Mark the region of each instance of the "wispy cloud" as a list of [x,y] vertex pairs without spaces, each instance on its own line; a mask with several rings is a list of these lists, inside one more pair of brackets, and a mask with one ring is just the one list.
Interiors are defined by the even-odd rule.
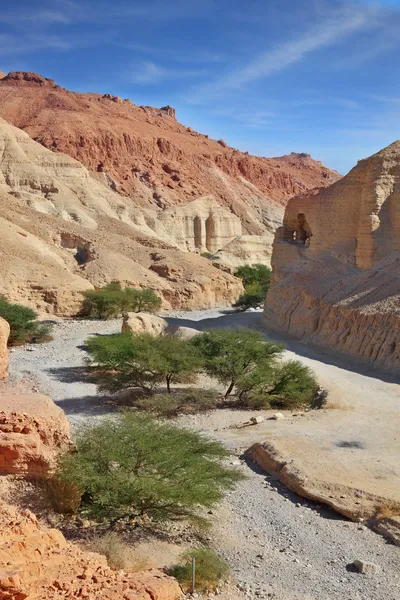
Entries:
[[131,82],[150,85],[158,83],[163,80],[168,79],[178,79],[190,77],[204,76],[207,72],[204,70],[175,69],[164,67],[153,62],[149,61],[143,61],[134,65],[127,77]]
[[177,49],[173,49],[163,46],[152,45],[135,42],[118,42],[118,45],[122,47],[142,54],[164,59],[169,59],[180,63],[203,64],[213,63],[218,64],[226,62],[228,58],[220,53],[212,52],[199,48],[189,50],[184,48]]
[[244,66],[207,85],[200,94],[195,95],[194,101],[199,102],[220,96],[228,90],[239,89],[254,81],[268,77],[285,69],[301,61],[311,53],[338,43],[348,36],[366,29],[372,26],[374,17],[379,9],[375,6],[357,7],[353,6],[336,12],[297,38],[288,40],[274,48],[261,53]]
[[51,50],[65,51],[71,49],[71,43],[61,37],[54,35],[26,36],[21,40],[20,35],[0,34],[0,55],[25,54],[23,53],[32,52],[40,50]]

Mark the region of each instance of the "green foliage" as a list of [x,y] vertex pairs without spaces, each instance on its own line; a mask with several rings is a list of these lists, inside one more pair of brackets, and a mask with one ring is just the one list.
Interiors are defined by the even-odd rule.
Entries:
[[9,346],[20,345],[26,343],[40,343],[45,341],[49,341],[52,327],[51,324],[37,321],[37,313],[30,308],[21,305],[8,302],[5,297],[0,295],[0,316],[6,320],[10,326],[10,334],[8,342]]
[[172,383],[180,383],[191,382],[201,366],[201,355],[194,349],[189,340],[185,340],[177,336],[161,336],[155,337],[148,333],[134,334],[127,332],[122,334],[89,338],[86,342],[91,364],[96,366],[99,378],[100,388],[113,391],[129,387],[140,387],[149,391],[164,380],[170,393]]
[[150,412],[161,417],[172,417],[181,414],[194,414],[214,410],[217,406],[217,398],[218,394],[215,390],[194,389],[187,391],[180,391],[173,394],[156,394],[139,400],[135,405],[142,410]]
[[240,399],[250,408],[257,409],[273,407],[291,409],[303,406],[311,406],[319,387],[318,382],[310,368],[294,360],[271,364],[260,363],[252,372],[243,376],[237,386]]
[[205,372],[211,377],[216,378],[221,384],[229,385],[224,397],[229,396],[233,391],[238,381],[248,374],[252,372],[259,363],[265,364],[274,361],[282,352],[284,346],[271,342],[264,343],[262,333],[242,328],[237,329],[216,329],[197,336],[191,340],[192,345],[200,351],[203,357],[203,364]]
[[177,427],[165,422],[158,422],[147,415],[127,412],[117,419],[110,420],[94,426],[84,428],[77,440],[76,451],[61,457],[59,476],[66,481],[75,483],[84,497],[91,500],[83,507],[88,514],[115,522],[121,518],[146,515],[154,519],[196,517],[197,507],[211,508],[222,499],[224,490],[233,489],[235,483],[243,477],[239,472],[223,465],[223,461],[229,454],[220,443],[195,432]]
[[157,296],[153,290],[146,289],[122,288],[119,282],[113,282],[97,290],[87,290],[83,292],[84,298],[81,313],[82,315],[106,320],[107,319],[118,317],[127,312],[144,312],[153,313],[160,309],[161,305],[161,299]]
[[257,264],[255,265],[245,265],[240,267],[235,271],[234,275],[242,279],[245,289],[245,293],[241,295],[237,301],[233,306],[239,311],[244,311],[250,308],[260,308],[263,304],[270,285],[271,270],[268,266],[261,264]]
[[183,555],[183,563],[175,566],[170,569],[169,573],[178,580],[185,592],[191,590],[192,576],[192,559],[195,558],[195,571],[196,575],[195,580],[196,586],[196,591],[205,591],[214,590],[222,579],[226,579],[229,574],[229,567],[225,560],[213,551],[207,548],[199,548]]
[[203,252],[202,251],[201,256],[205,258],[210,259],[214,256],[211,252],[205,251],[207,252]]

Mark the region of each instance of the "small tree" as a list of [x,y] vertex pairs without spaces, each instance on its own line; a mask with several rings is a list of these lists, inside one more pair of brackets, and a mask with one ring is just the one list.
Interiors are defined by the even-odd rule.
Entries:
[[261,363],[250,373],[244,375],[237,384],[240,399],[253,408],[263,408],[274,407],[291,409],[301,406],[311,406],[319,387],[317,379],[309,367],[304,365],[299,361],[292,360],[273,364]]
[[52,328],[50,324],[37,321],[37,313],[30,308],[21,305],[8,302],[5,297],[0,295],[0,316],[6,320],[10,326],[10,334],[8,342],[9,346],[17,345],[29,342],[32,343],[39,343],[50,339],[51,330]]
[[226,399],[232,393],[237,382],[245,375],[252,372],[259,362],[264,363],[274,361],[282,352],[284,346],[271,342],[264,343],[262,333],[241,328],[237,329],[218,329],[206,332],[193,338],[190,343],[202,353],[204,369],[209,376],[214,377],[222,384],[228,385],[225,395]]
[[258,264],[254,265],[244,265],[240,267],[235,271],[234,275],[242,279],[245,289],[245,293],[241,295],[237,301],[233,306],[239,311],[244,311],[250,308],[258,308],[262,306],[265,300],[266,295],[270,286],[271,269],[267,266],[262,264]]
[[100,372],[100,387],[111,390],[115,390],[138,386],[144,389],[151,389],[164,380],[169,394],[171,391],[171,384],[174,383],[190,381],[201,368],[201,355],[191,344],[189,340],[185,340],[177,336],[163,336],[155,337],[148,333],[133,334],[128,332],[118,335],[89,338],[86,343],[90,357],[90,361]]
[[157,296],[153,290],[146,289],[122,288],[119,282],[113,282],[97,290],[87,290],[83,291],[84,299],[81,312],[83,315],[101,319],[108,319],[118,317],[127,312],[146,312],[153,313],[160,309],[161,305],[161,299]]
[[153,420],[149,415],[125,413],[119,419],[84,428],[77,440],[75,452],[65,455],[61,460],[59,476],[65,480],[76,484],[80,491],[91,501],[81,507],[89,514],[115,522],[122,518],[147,515],[155,519],[196,517],[198,507],[210,508],[220,501],[225,490],[231,489],[243,477],[237,470],[224,466],[223,461],[229,454],[221,444],[198,433]]

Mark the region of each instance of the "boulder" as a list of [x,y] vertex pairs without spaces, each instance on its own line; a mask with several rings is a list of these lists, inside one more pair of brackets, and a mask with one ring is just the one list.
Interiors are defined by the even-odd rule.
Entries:
[[8,323],[4,319],[0,317],[0,380],[7,379],[8,375],[8,355],[7,344],[10,331],[10,327]]
[[380,566],[376,564],[369,562],[356,559],[353,564],[359,573],[364,574],[373,574],[377,573],[380,569]]
[[27,510],[21,511],[0,501],[0,598],[6,598],[10,600],[55,600],[82,598],[101,600],[162,600],[177,600],[181,595],[181,590],[176,580],[155,569],[144,572],[128,573],[121,571],[113,571],[108,567],[106,557],[96,553],[84,552],[72,543],[67,541],[59,530],[46,528],[39,524],[34,514]]
[[0,395],[0,405],[2,409],[0,413],[0,474],[21,474],[39,477],[44,477],[54,469],[58,453],[68,448],[70,444],[70,431],[68,421],[63,411],[55,405],[51,399],[45,396],[37,394],[17,394],[11,391],[3,391]]
[[193,328],[181,326],[169,326],[166,332],[173,335],[181,337],[182,339],[189,340],[198,335],[202,332]]
[[149,333],[155,336],[161,335],[166,330],[168,325],[166,320],[151,314],[138,312],[140,313],[128,313],[124,316],[121,331],[123,333],[129,331],[132,333]]

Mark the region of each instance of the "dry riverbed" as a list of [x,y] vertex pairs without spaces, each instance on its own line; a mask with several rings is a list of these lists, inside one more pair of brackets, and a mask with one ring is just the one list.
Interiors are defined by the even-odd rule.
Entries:
[[[231,462],[243,470],[247,477],[234,492],[228,494],[221,507],[211,516],[214,524],[210,536],[210,544],[227,558],[240,588],[225,595],[226,600],[244,597],[285,600],[400,600],[400,550],[360,523],[353,523],[330,510],[306,501],[290,492],[274,479],[260,472],[255,466],[240,459],[241,452],[253,443],[274,436],[294,454],[297,448],[307,463],[307,449],[312,439],[320,438],[325,454],[317,464],[321,477],[326,469],[327,460],[340,456],[332,466],[335,476],[340,476],[340,462],[354,477],[371,478],[371,487],[399,490],[399,453],[398,421],[399,385],[375,373],[367,373],[360,367],[339,361],[322,352],[311,350],[300,344],[289,342],[288,356],[297,358],[313,368],[324,387],[329,390],[332,409],[313,413],[303,418],[288,417],[283,421],[267,421],[259,426],[238,430],[229,426],[245,421],[251,414],[225,410],[206,415],[180,418],[182,424],[202,430],[219,439],[232,451]],[[65,411],[73,427],[77,427],[99,417],[105,418],[115,410],[115,406],[97,394],[96,386],[85,379],[83,343],[89,335],[101,335],[117,332],[121,324],[120,320],[106,322],[59,319],[56,324],[54,340],[48,344],[15,349],[11,354],[10,369],[14,381],[20,380],[48,395]],[[204,329],[219,326],[238,326],[259,327],[259,313],[233,315],[211,310],[195,313],[176,313],[168,318],[176,324]],[[381,452],[382,464],[369,465],[368,458],[354,447],[338,446],[335,441],[357,441],[367,450]],[[375,575],[362,575],[355,573],[350,565],[356,559],[369,561],[381,567]],[[341,424],[335,433],[328,422],[333,418]],[[339,454],[332,454],[334,446]],[[316,457],[309,454],[310,462]]]

